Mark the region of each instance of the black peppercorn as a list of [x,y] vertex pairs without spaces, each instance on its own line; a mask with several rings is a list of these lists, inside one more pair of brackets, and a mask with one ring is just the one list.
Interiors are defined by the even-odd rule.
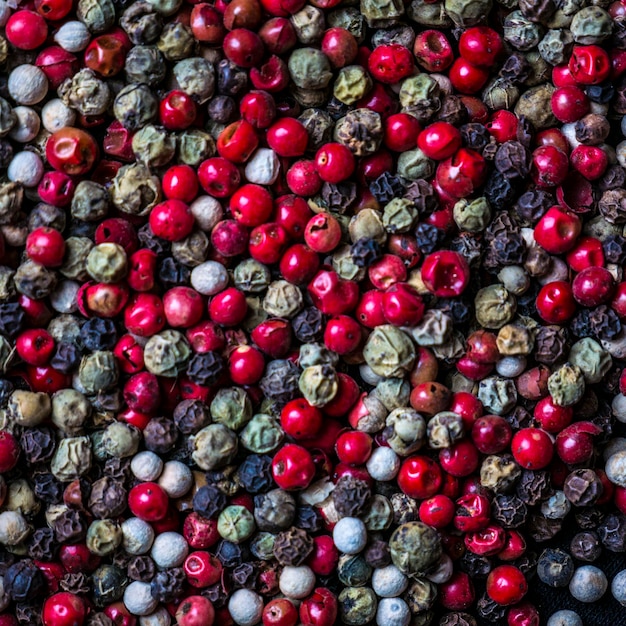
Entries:
[[31,559],[23,559],[15,563],[9,567],[4,575],[4,590],[14,602],[25,602],[32,599],[45,592],[46,586],[45,579],[42,572]]
[[382,253],[380,245],[374,239],[368,238],[360,238],[350,248],[350,253],[354,264],[358,267],[368,267],[381,258]]
[[492,560],[485,556],[479,555],[467,550],[458,561],[459,568],[466,573],[472,578],[486,578],[493,567],[493,564]]
[[626,516],[620,513],[610,513],[603,518],[597,529],[597,533],[604,547],[612,552],[621,553],[626,552]]
[[56,347],[55,353],[51,360],[51,366],[63,373],[68,373],[74,370],[80,362],[81,358],[81,351],[75,343],[61,342]]
[[276,535],[273,547],[273,554],[280,564],[284,566],[298,566],[302,564],[313,550],[313,541],[310,535],[305,531],[296,527],[292,527],[287,530],[281,532]]
[[20,437],[20,443],[23,456],[28,463],[32,464],[45,462],[51,459],[54,453],[56,443],[52,429],[44,426],[45,427],[30,428],[23,431]]
[[367,546],[364,552],[364,557],[367,564],[374,568],[381,568],[385,567],[391,563],[391,555],[388,543],[379,539],[376,539]]
[[542,552],[538,560],[537,567],[537,573],[541,581],[551,587],[563,587],[567,586],[574,572],[575,567],[571,556],[561,549],[548,548]]
[[107,350],[111,350],[116,344],[118,339],[116,327],[112,320],[103,318],[94,317],[86,321],[81,328],[80,337],[84,347],[90,351]]
[[23,624],[26,626],[40,626],[43,624],[41,614],[41,607],[35,604],[33,604],[26,602],[28,603],[17,603],[15,606],[15,616],[19,624]]
[[411,201],[422,218],[427,216],[437,209],[438,205],[438,199],[432,185],[422,178],[409,183],[404,190],[403,197]]
[[274,485],[271,470],[272,457],[265,455],[255,455],[253,454],[248,456],[240,466],[237,473],[239,481],[245,490],[249,493],[255,494],[269,490]]
[[77,510],[71,509],[67,509],[60,514],[54,521],[54,530],[56,540],[60,543],[68,543],[77,542],[84,538],[86,534],[86,525],[81,515]]
[[122,514],[126,508],[127,493],[122,484],[108,476],[106,476],[93,483],[88,502],[89,509],[94,516],[100,519],[113,518]]
[[296,364],[289,360],[277,359],[270,362],[267,366],[264,375],[259,382],[259,386],[266,397],[277,402],[281,405],[285,404],[299,395],[299,386],[298,382],[301,374],[301,370]]
[[342,517],[355,517],[361,514],[366,508],[371,496],[371,492],[366,482],[356,479],[348,474],[340,478],[335,487],[332,493],[332,497],[333,503],[338,514]]
[[50,473],[38,473],[34,475],[34,492],[37,497],[49,504],[58,504],[62,502],[63,496],[63,485]]
[[310,533],[314,533],[320,531],[323,525],[323,520],[320,513],[313,506],[305,505],[300,505],[296,510],[296,516],[293,523],[297,527]]
[[573,557],[584,562],[594,562],[599,558],[602,552],[602,548],[598,534],[593,531],[584,531],[576,534],[572,539],[570,545],[570,550]]
[[173,414],[173,420],[180,432],[184,435],[188,435],[193,434],[211,422],[211,416],[208,406],[203,402],[199,400],[184,400],[175,407]]
[[193,498],[193,507],[194,511],[203,517],[210,519],[218,515],[226,507],[227,501],[226,497],[218,488],[210,484],[202,486],[198,489]]
[[150,586],[150,591],[153,598],[164,603],[178,602],[183,595],[186,581],[186,577],[183,569],[179,567],[158,572],[151,581]]
[[505,618],[507,610],[507,607],[501,605],[495,602],[485,593],[479,599],[477,603],[477,612],[480,617],[488,622],[495,624],[500,624]]
[[218,95],[210,100],[207,106],[209,118],[220,124],[228,124],[236,120],[238,112],[238,108],[234,99],[226,95]]
[[292,322],[293,330],[296,337],[301,343],[309,343],[317,341],[321,338],[323,327],[323,316],[320,310],[315,307],[308,307],[295,316]]
[[148,222],[147,223],[138,229],[137,234],[139,240],[143,247],[153,251],[157,256],[162,257],[169,253],[172,245],[167,241],[156,236],[153,232]]
[[494,520],[498,522],[505,528],[511,529],[518,528],[526,522],[528,511],[526,504],[519,496],[511,494],[512,495],[497,495],[492,502],[492,515]]
[[173,449],[176,443],[179,434],[173,421],[165,417],[155,417],[150,420],[143,431],[144,443],[147,450],[160,454],[165,454]]
[[62,590],[79,595],[85,595],[91,592],[92,590],[89,580],[86,574],[81,572],[68,572],[63,576],[59,582],[59,586]]
[[435,226],[421,221],[416,228],[415,233],[417,244],[421,252],[426,255],[431,253],[437,249],[445,238],[445,233]]
[[602,242],[603,253],[607,262],[622,265],[626,260],[626,238],[618,234],[610,234]]
[[54,532],[51,528],[46,527],[35,529],[29,540],[28,547],[28,553],[31,559],[41,561],[51,561],[53,560],[58,547],[54,540]]
[[152,558],[148,556],[133,556],[130,560],[127,566],[127,574],[129,579],[144,582],[150,582],[156,574],[156,565]]
[[621,322],[616,312],[611,308],[606,305],[601,305],[589,312],[588,320],[589,324],[589,330],[590,334],[600,340],[610,340],[616,337],[621,331]]
[[25,313],[23,308],[16,302],[4,302],[0,304],[0,333],[9,339],[14,339],[22,332],[25,322]]
[[354,182],[346,181],[335,184],[325,182],[322,187],[321,196],[324,203],[329,211],[335,211],[341,214],[345,213],[355,201],[357,197],[357,187]]
[[567,499],[575,506],[592,506],[602,494],[603,488],[599,477],[592,469],[581,469],[571,472],[566,478],[563,487],[563,491]]
[[527,526],[530,536],[536,543],[543,543],[553,538],[561,530],[562,524],[562,520],[549,519],[538,513],[530,516]]
[[257,569],[252,563],[242,563],[233,570],[231,576],[234,585],[238,588],[243,588],[254,589],[256,583]]
[[394,198],[402,196],[404,190],[404,186],[401,178],[388,172],[385,172],[372,181],[369,186],[370,191],[379,203],[383,204],[387,204]]
[[209,386],[214,384],[218,381],[224,370],[225,366],[224,360],[219,353],[212,351],[195,354],[190,360],[187,367],[187,376],[195,383],[202,386]]
[[623,188],[626,183],[626,170],[619,165],[615,164],[613,165],[609,165],[598,182],[599,189],[603,192],[609,190]]
[[215,608],[221,608],[225,606],[230,595],[221,583],[221,581],[202,590],[201,595],[211,601]]
[[248,552],[248,548],[243,544],[236,544],[225,540],[221,540],[216,551],[216,555],[224,567],[233,568],[245,561],[249,559]]
[[158,276],[160,281],[166,289],[169,289],[181,285],[189,284],[190,281],[191,269],[183,265],[171,257],[167,257],[159,264],[158,271]]

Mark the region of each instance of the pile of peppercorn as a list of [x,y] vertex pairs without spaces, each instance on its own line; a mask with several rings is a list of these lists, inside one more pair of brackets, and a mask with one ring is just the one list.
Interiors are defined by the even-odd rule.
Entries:
[[0,626],[479,626],[580,626],[597,623],[626,604],[626,439],[626,140],[626,0],[209,0],[0,0]]

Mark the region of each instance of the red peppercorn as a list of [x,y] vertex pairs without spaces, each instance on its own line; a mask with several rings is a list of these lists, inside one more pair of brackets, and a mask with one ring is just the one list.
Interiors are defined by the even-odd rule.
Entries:
[[382,302],[383,314],[386,321],[390,324],[398,326],[415,326],[419,324],[422,319],[424,312],[424,304],[422,299],[417,290],[408,283],[398,282],[387,289],[383,295]]
[[474,444],[468,439],[465,439],[455,443],[451,446],[440,451],[439,456],[439,460],[442,468],[447,472],[453,476],[462,477],[470,475],[478,468],[479,462],[479,456],[478,451]]
[[553,453],[553,443],[549,435],[544,430],[537,428],[532,427],[519,430],[513,437],[511,445],[511,450],[516,462],[525,469],[539,470],[547,467],[552,459]]
[[485,125],[485,127],[491,135],[495,138],[498,143],[515,140],[517,136],[519,121],[516,115],[509,111],[505,110],[499,110],[494,112],[489,121]]
[[246,28],[236,28],[231,31],[225,36],[222,44],[224,53],[227,59],[238,66],[245,68],[251,68],[258,65],[262,59],[264,50],[264,46],[262,41],[258,34]]
[[276,105],[273,97],[267,91],[257,90],[246,93],[242,98],[240,102],[240,116],[255,128],[260,129],[265,129],[269,127],[276,116]]
[[563,210],[561,207],[555,206],[549,209],[541,218],[535,227],[534,232],[534,240],[547,251],[552,254],[561,254],[572,249],[574,246],[582,229],[582,225],[579,217],[573,213]]
[[70,204],[76,188],[75,182],[66,174],[56,171],[51,171],[45,173],[37,189],[39,195],[43,201],[57,207],[64,207]]
[[603,267],[605,262],[603,249],[601,241],[594,237],[581,237],[577,242],[573,249],[567,254],[566,258],[567,262],[573,271],[578,272],[589,267]]
[[429,72],[442,72],[449,68],[454,60],[454,53],[450,43],[444,33],[438,30],[429,29],[418,33],[416,36],[413,48],[413,52],[419,65]]
[[495,524],[491,524],[486,527],[478,531],[467,533],[464,538],[464,542],[468,550],[472,553],[481,556],[493,556],[499,553],[504,547],[506,543],[506,531],[501,527]]
[[263,626],[296,626],[299,617],[298,610],[290,600],[286,598],[277,598],[272,600],[263,608],[262,620]]
[[241,224],[234,220],[222,220],[215,225],[211,233],[211,243],[216,251],[223,257],[230,257],[237,256],[244,253],[247,248],[249,240],[248,230]]
[[399,44],[384,44],[376,47],[372,52],[367,62],[368,69],[374,79],[382,83],[389,84],[394,84],[409,76],[413,73],[413,61],[411,53],[406,47]]
[[192,511],[185,519],[183,526],[182,533],[185,539],[191,548],[205,550],[216,544],[221,539],[217,527],[217,520],[205,518]]
[[559,432],[556,438],[556,450],[559,457],[563,462],[569,465],[578,465],[588,462],[592,457],[594,453],[594,437],[602,433],[601,429],[596,425],[591,422],[585,421],[579,421],[566,427]]
[[486,587],[487,595],[495,602],[501,605],[507,606],[519,602],[527,592],[528,588],[524,574],[517,567],[510,565],[500,565],[493,569],[488,576]]
[[427,157],[437,160],[443,160],[453,156],[461,146],[461,135],[459,130],[451,124],[447,122],[437,121],[425,128],[419,135],[417,141],[417,145]]
[[571,123],[577,121],[589,112],[590,108],[590,102],[587,96],[579,87],[572,85],[566,85],[555,90],[551,99],[551,105],[552,111],[556,118],[563,123]]
[[342,279],[335,271],[321,269],[309,284],[307,288],[314,305],[323,313],[327,315],[339,315],[349,313],[356,306],[359,295],[359,288],[357,283],[353,281]]
[[128,374],[135,374],[141,371],[144,366],[143,348],[132,335],[126,334],[121,337],[114,348],[113,352],[117,359],[118,365],[123,373]]
[[335,596],[329,589],[322,587],[317,587],[311,596],[303,600],[299,608],[299,614],[301,622],[303,626],[333,626],[336,622],[338,611],[338,604]]
[[540,617],[536,608],[532,605],[527,603],[523,603],[509,609],[507,616],[507,626],[539,626],[540,622]]
[[531,175],[535,183],[540,187],[544,188],[557,186],[565,180],[569,168],[567,154],[552,145],[542,145],[535,149],[532,154],[532,158]]
[[461,611],[467,609],[473,605],[475,598],[475,594],[471,578],[465,572],[455,571],[452,575],[449,580],[439,585],[438,586],[439,601],[445,609],[455,611]]
[[302,156],[306,149],[309,137],[305,127],[300,121],[290,117],[286,117],[278,120],[267,130],[266,139],[269,147],[282,157],[295,157]]
[[453,63],[449,71],[449,78],[455,90],[463,94],[472,94],[476,93],[482,89],[489,78],[489,71],[485,69],[472,64],[465,58],[459,57]]
[[230,198],[230,209],[233,216],[239,223],[247,227],[253,227],[258,226],[267,222],[273,211],[273,200],[271,194],[264,187],[254,184],[245,184],[238,189]]
[[177,90],[172,90],[164,96],[159,105],[159,118],[163,126],[168,130],[175,131],[184,130],[193,124],[197,116],[197,108],[195,103],[191,97],[183,91]]
[[41,617],[43,622],[44,626],[82,626],[85,621],[87,610],[85,603],[80,597],[72,593],[66,592],[60,592],[51,596],[45,600]]
[[347,464],[357,466],[365,464],[371,454],[372,450],[373,441],[370,435],[364,432],[358,431],[348,431],[340,435],[335,444],[335,451],[340,461]]
[[215,296],[214,296],[209,305],[209,314],[212,321],[223,326],[237,326],[242,322],[247,313],[247,303],[244,294],[240,291],[233,287],[229,287]]
[[248,160],[251,155],[256,149],[258,145],[258,138],[255,128],[243,118],[227,126],[219,135],[216,144],[219,155],[224,158],[234,163],[243,163]]
[[156,294],[148,293],[137,293],[129,302],[124,311],[124,326],[131,333],[136,335],[149,337],[159,332],[165,327],[166,321],[163,302]]
[[473,424],[471,434],[473,443],[479,451],[484,454],[496,454],[503,451],[508,448],[512,438],[512,429],[507,420],[502,417],[494,415],[489,415],[478,418]]
[[564,407],[556,405],[550,396],[546,396],[537,403],[534,410],[534,418],[544,430],[550,433],[558,433],[571,423],[574,415],[573,407]]
[[459,54],[466,60],[476,66],[488,68],[492,67],[504,50],[502,40],[499,34],[491,28],[486,26],[474,26],[463,31],[459,40]]
[[42,366],[48,363],[54,352],[55,348],[55,342],[52,336],[44,329],[38,328],[24,331],[17,337],[15,345],[18,355],[22,360],[30,365],[38,366]]
[[575,314],[576,306],[570,284],[564,281],[555,281],[543,286],[536,299],[536,305],[537,311],[543,320],[551,324],[557,324],[565,322]]
[[388,254],[384,254],[380,259],[371,265],[368,270],[368,278],[374,287],[381,290],[385,290],[397,283],[406,281],[407,277],[407,269],[402,260],[394,255]]
[[613,276],[606,268],[600,267],[590,267],[583,270],[577,274],[572,283],[572,294],[574,299],[580,304],[587,307],[593,307],[606,302],[611,299],[615,289],[615,284]]
[[315,466],[310,452],[301,446],[294,444],[286,444],[275,454],[272,463],[272,473],[274,480],[279,487],[286,490],[298,490],[306,488],[311,482],[315,473]]
[[326,325],[324,333],[324,342],[327,348],[334,351],[340,355],[349,354],[355,351],[361,343],[361,327],[352,317],[344,315],[340,315],[330,319]]
[[579,46],[574,46],[568,65],[571,75],[576,82],[585,85],[593,85],[603,83],[608,77],[611,70],[611,63],[607,52],[599,46],[595,45]]
[[284,279],[296,285],[303,285],[310,281],[318,271],[320,262],[317,253],[312,250],[304,244],[295,244],[286,250],[280,259],[279,269]]
[[341,417],[346,415],[358,400],[359,396],[359,389],[358,385],[354,379],[345,373],[340,372],[337,374],[338,380],[338,393],[331,401],[324,405],[323,410],[326,415],[333,417]]
[[213,626],[215,619],[215,610],[210,600],[200,595],[195,595],[186,597],[179,605],[174,616],[176,621],[177,626]]
[[189,25],[196,40],[212,45],[217,45],[221,44],[227,31],[223,24],[223,17],[217,9],[207,3],[197,3],[192,10],[189,19]]
[[319,432],[323,423],[323,413],[317,408],[312,406],[303,398],[298,398],[287,403],[281,412],[281,425],[284,431],[290,436],[297,440],[302,439],[308,439],[316,436]]
[[98,147],[94,138],[86,132],[77,128],[65,127],[51,135],[46,144],[46,158],[50,165],[59,171],[71,176],[80,176],[88,173],[92,168],[98,156]]
[[330,252],[336,248],[340,242],[342,234],[339,222],[330,213],[322,212],[313,216],[308,222],[305,229],[304,236],[306,244],[314,251],[320,253],[326,253]]
[[342,182],[351,176],[355,168],[355,161],[354,156],[350,149],[342,144],[338,143],[327,143],[318,150],[315,157],[315,164],[317,169],[317,173],[324,182],[335,184]]
[[482,403],[476,396],[468,392],[461,391],[453,393],[448,410],[458,414],[462,417],[466,429],[470,429],[478,418],[482,415],[484,411]]
[[403,492],[410,497],[417,499],[425,499],[430,498],[438,492],[442,483],[442,476],[440,466],[433,460],[425,456],[417,455],[405,459],[400,468],[397,478],[398,485]]
[[47,78],[52,89],[58,89],[61,83],[67,79],[72,77],[79,69],[79,62],[76,56],[65,50],[59,46],[48,46],[39,53],[35,60],[35,65],[43,71]]
[[223,567],[218,558],[205,551],[197,551],[189,554],[184,562],[183,567],[188,583],[194,587],[199,588],[205,588],[218,582],[221,578],[223,571]]
[[420,504],[419,511],[419,519],[423,522],[437,529],[444,528],[453,522],[455,511],[455,505],[451,498],[443,494],[439,494],[425,500]]
[[163,309],[167,322],[171,327],[178,328],[188,328],[195,325],[201,320],[204,310],[204,301],[201,295],[192,288],[183,286],[179,286],[171,289],[166,292],[163,297]]
[[199,187],[198,178],[194,170],[189,165],[181,164],[170,167],[163,175],[162,186],[163,192],[168,199],[173,199],[188,203],[192,202],[198,194]]
[[457,252],[442,249],[427,256],[422,265],[421,277],[427,289],[438,297],[456,297],[462,294],[469,282],[470,270],[466,260]]
[[46,40],[48,33],[48,28],[45,19],[38,13],[28,10],[18,10],[11,15],[5,25],[5,35],[9,42],[16,48],[23,50],[34,50],[42,45]]
[[583,176],[586,180],[596,180],[602,176],[608,166],[609,162],[607,154],[601,147],[597,146],[579,145],[570,153],[570,162],[573,168]]
[[257,383],[262,376],[265,368],[265,362],[262,353],[258,350],[249,346],[239,346],[229,354],[229,372],[232,382],[238,385],[249,385]]
[[312,196],[319,192],[323,184],[323,182],[317,171],[315,161],[302,159],[294,163],[287,172],[286,179],[287,184],[290,191],[298,195],[305,196]]
[[462,532],[475,532],[484,528],[489,524],[490,518],[490,504],[489,500],[485,495],[478,493],[469,493],[462,496],[455,501],[457,507],[453,521],[455,528]]
[[6,473],[15,467],[18,461],[20,453],[20,447],[15,437],[10,433],[8,431],[0,430],[0,474]]
[[126,55],[131,48],[131,44],[125,32],[120,29],[116,32],[98,36],[91,41],[85,50],[84,57],[85,66],[104,77],[112,77],[118,74],[124,67],[125,59]]
[[439,186],[447,193],[456,198],[462,198],[472,194],[483,184],[487,173],[487,168],[485,160],[478,152],[467,148],[461,148],[451,157],[440,163],[436,171],[436,180]]
[[288,244],[288,235],[282,226],[276,223],[270,222],[255,227],[251,232],[249,241],[248,250],[251,257],[256,260],[267,265],[272,265],[282,260],[283,253]]

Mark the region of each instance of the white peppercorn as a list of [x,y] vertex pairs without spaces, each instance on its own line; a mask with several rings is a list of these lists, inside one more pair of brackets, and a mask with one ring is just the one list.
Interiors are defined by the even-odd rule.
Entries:
[[10,73],[8,80],[8,90],[10,95],[18,104],[27,105],[33,105],[38,103],[44,99],[48,91],[48,79],[42,70],[34,65],[25,64],[17,67]]
[[375,569],[372,576],[372,588],[377,595],[382,598],[388,598],[400,596],[406,589],[408,585],[408,577],[400,571],[401,570],[392,564],[385,567]]
[[233,621],[239,626],[254,626],[260,622],[262,615],[264,606],[264,602],[261,596],[251,590],[245,589],[240,589],[231,594],[228,604],[228,610]]
[[313,571],[307,566],[285,566],[280,574],[279,583],[280,592],[289,598],[296,599],[302,599],[310,595],[314,588],[316,583],[316,577]]
[[626,487],[626,450],[620,450],[612,455],[607,461],[605,467],[605,471],[608,478],[612,483],[622,487]]
[[358,518],[352,517],[344,517],[338,521],[333,530],[333,540],[337,549],[345,554],[356,554],[362,551],[365,547],[367,543],[367,530],[363,521]]
[[53,309],[58,312],[64,314],[69,314],[77,311],[77,295],[81,286],[78,282],[70,280],[66,280],[59,283],[55,290],[50,296],[50,302]]
[[370,475],[374,480],[381,481],[389,481],[394,479],[398,472],[400,467],[400,458],[395,451],[388,447],[379,447],[374,450],[371,455],[366,464],[367,470]]
[[433,570],[429,572],[426,578],[430,581],[436,584],[442,584],[450,580],[454,572],[454,563],[449,555],[443,553],[440,558],[437,566]]
[[151,548],[154,541],[155,535],[154,531],[150,525],[145,521],[135,517],[132,517],[122,522],[121,526],[122,534],[123,534],[122,543],[124,549],[128,554],[135,555],[139,555],[146,554]]
[[174,532],[165,532],[157,536],[154,541],[151,550],[150,555],[160,569],[164,569],[181,566],[189,551],[189,547],[184,537],[178,533]]
[[7,169],[7,176],[10,181],[20,183],[28,188],[36,187],[39,183],[44,173],[44,166],[41,158],[37,153],[30,151],[25,151],[15,154]]
[[406,602],[399,598],[384,598],[379,601],[376,616],[376,624],[379,626],[408,626],[411,621],[411,613]]
[[215,261],[207,261],[197,266],[192,270],[190,280],[192,286],[195,290],[204,295],[214,295],[222,291],[228,286],[229,278],[226,268],[221,264]]
[[546,626],[583,626],[583,622],[580,616],[576,612],[569,610],[559,610],[548,619]]
[[245,171],[245,176],[248,182],[263,185],[270,185],[274,183],[278,177],[280,170],[280,162],[277,155],[273,150],[266,148],[259,148],[251,157],[246,164]]
[[0,545],[15,546],[23,542],[30,533],[31,529],[23,515],[16,511],[3,511],[0,515]]
[[207,195],[203,195],[195,199],[190,206],[190,210],[194,217],[199,228],[206,232],[210,232],[214,227],[223,217],[224,212],[222,207],[217,199]]
[[150,584],[139,581],[133,581],[125,588],[123,599],[124,604],[130,613],[137,616],[148,615],[154,612],[158,608],[159,601],[152,597]]
[[576,569],[569,584],[569,589],[572,596],[581,602],[590,603],[599,601],[607,590],[608,582],[605,573],[597,567],[590,565],[585,565]]
[[4,27],[10,16],[12,12],[8,2],[5,2],[5,0],[0,0],[0,27]]
[[161,607],[153,613],[149,615],[145,616],[139,616],[139,626],[170,626],[171,622],[171,618],[170,615],[165,607]]
[[187,465],[178,461],[168,461],[164,466],[161,474],[158,480],[158,483],[170,498],[179,498],[185,495],[191,488],[193,484],[193,476],[191,471]]
[[135,477],[141,481],[148,482],[155,482],[161,474],[164,464],[161,458],[153,452],[149,451],[142,451],[135,455],[131,461],[130,468]]
[[23,106],[13,108],[13,112],[16,117],[16,122],[9,132],[8,136],[15,141],[20,143],[24,143],[32,141],[40,131],[41,121],[38,114],[32,108]]
[[90,41],[92,36],[87,27],[80,21],[69,21],[63,24],[54,35],[54,40],[60,47],[69,52],[78,52],[84,50]]

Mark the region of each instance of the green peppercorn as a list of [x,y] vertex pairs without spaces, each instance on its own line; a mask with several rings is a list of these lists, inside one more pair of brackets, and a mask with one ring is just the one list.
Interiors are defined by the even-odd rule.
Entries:
[[351,252],[351,247],[348,245],[343,245],[337,249],[333,254],[331,262],[333,268],[342,279],[360,281],[365,277],[366,272],[366,268],[357,266],[354,262]]
[[445,0],[445,13],[451,18],[456,26],[464,29],[484,22],[486,18],[491,10],[492,4],[491,0]]
[[51,415],[51,402],[50,398],[47,394],[40,392],[33,392],[19,389],[12,392],[7,405],[6,414],[9,424],[27,428],[38,426]]
[[[406,590],[405,599],[412,614],[421,614],[430,609],[435,603],[437,596],[437,587],[429,580],[422,578],[415,578]],[[458,622],[458,626],[464,626],[463,622]]]
[[552,85],[544,84],[528,90],[521,95],[514,109],[515,114],[519,117],[525,116],[537,130],[540,130],[557,125],[557,121],[553,114],[550,102],[555,89]]
[[83,357],[80,364],[78,372],[78,377],[81,385],[87,394],[95,394],[102,390],[108,390],[118,383],[118,368],[117,361],[112,352],[106,351],[97,351]]
[[210,471],[224,466],[231,462],[237,453],[238,445],[237,434],[222,424],[211,424],[189,437],[189,443],[193,460],[203,471]]
[[364,156],[368,154],[372,154],[377,151],[381,144],[383,139],[383,130],[382,121],[380,115],[376,112],[366,108],[359,108],[348,113],[342,118],[337,121],[334,132],[334,139],[347,147],[357,156]]
[[490,376],[480,381],[479,385],[478,396],[485,407],[491,414],[502,415],[513,409],[517,401],[517,390],[513,380],[504,378],[497,376]]
[[373,209],[366,208],[360,211],[351,218],[349,225],[349,235],[353,244],[360,239],[373,239],[379,244],[383,245],[386,241],[387,237],[387,233],[384,226],[381,213]]
[[76,479],[87,473],[90,469],[92,465],[92,449],[89,437],[81,436],[61,439],[58,444],[50,465],[51,471],[57,480],[64,482],[68,482]]
[[172,243],[171,249],[173,258],[186,267],[196,267],[206,261],[208,256],[210,245],[209,237],[202,230],[194,230],[190,235],[181,240]]
[[204,104],[213,96],[215,88],[215,71],[213,65],[208,61],[201,57],[190,57],[182,60],[175,65],[173,69],[173,74],[178,84],[179,88],[190,96],[199,104]]
[[337,564],[337,575],[341,583],[349,587],[361,587],[367,584],[372,574],[372,569],[367,563],[362,555],[341,555]]
[[301,392],[307,401],[313,406],[323,406],[332,400],[336,395],[339,389],[338,380],[334,368],[329,365],[321,364],[323,365],[313,365],[305,368],[299,378],[298,385]]
[[158,101],[149,87],[144,84],[137,85],[133,83],[123,88],[116,96],[113,105],[113,111],[116,118],[124,127],[130,131],[136,131],[156,119],[158,112]]
[[242,447],[256,454],[266,454],[270,453],[276,449],[284,439],[284,433],[277,420],[269,415],[263,414],[257,414],[249,421],[239,435]]
[[111,188],[111,199],[116,208],[124,213],[140,216],[146,216],[161,199],[161,191],[159,177],[152,174],[146,164],[137,162],[121,167],[115,175]]
[[114,520],[106,519],[104,520],[96,520],[91,523],[87,531],[86,544],[90,552],[98,556],[106,556],[113,553],[122,543],[123,536],[121,528]]
[[184,370],[191,355],[191,350],[188,343],[183,334],[178,331],[168,329],[150,337],[144,348],[144,356],[146,369],[155,375],[175,378]]
[[291,319],[302,309],[303,303],[302,293],[298,287],[284,280],[276,280],[271,283],[268,288],[263,303],[263,307],[269,316]]
[[185,164],[196,167],[203,161],[215,154],[216,150],[215,142],[212,136],[208,133],[200,129],[188,129],[178,134],[177,141],[177,156],[178,160]]
[[148,124],[134,134],[132,141],[132,146],[133,152],[137,160],[143,162],[150,168],[166,166],[174,157],[176,148],[175,137],[162,127],[158,127],[151,124]]
[[480,477],[481,485],[497,494],[508,493],[518,480],[521,475],[522,471],[521,467],[517,464],[511,455],[506,454],[504,455],[492,455],[485,458],[481,466],[480,473]]
[[251,537],[255,530],[256,525],[253,516],[246,507],[238,505],[227,506],[220,514],[217,523],[217,528],[220,535],[223,539],[236,544],[240,543]]
[[408,5],[407,12],[411,20],[423,26],[436,29],[443,28],[452,28],[453,22],[448,16],[445,9],[443,0],[432,2],[425,0],[414,0]]
[[256,293],[261,293],[267,289],[271,282],[271,274],[269,268],[255,259],[249,258],[244,260],[235,267],[233,274],[233,279],[235,286],[243,292]]
[[304,47],[293,51],[288,60],[288,67],[290,75],[295,85],[301,89],[313,89],[317,90],[324,89],[329,83],[332,77],[332,72],[329,59],[324,53],[317,49],[309,47]]
[[479,290],[475,298],[475,310],[476,318],[480,325],[486,328],[493,329],[499,329],[510,321],[515,314],[516,304],[515,298],[510,294],[503,285],[495,284]]
[[339,614],[341,623],[350,626],[364,626],[375,618],[377,607],[377,600],[376,595],[372,589],[368,587],[346,587],[338,594]]
[[442,553],[441,540],[436,530],[419,521],[413,521],[400,525],[393,533],[389,542],[392,561],[403,573],[411,577],[423,575],[438,561]]
[[115,421],[108,425],[105,429],[101,440],[101,444],[105,452],[111,457],[120,459],[130,457],[137,453],[141,439],[141,434],[137,429],[122,422]]
[[513,82],[506,78],[497,77],[487,84],[482,93],[482,99],[487,106],[493,110],[506,109],[510,109],[515,105],[519,98],[520,94],[520,90]]
[[414,149],[402,152],[398,157],[397,168],[397,174],[411,181],[430,178],[434,175],[435,169],[435,162],[427,157],[418,147]]
[[573,17],[570,26],[571,33],[575,42],[584,45],[595,45],[602,42],[612,35],[613,27],[613,20],[608,12],[599,6],[587,6],[578,11]]
[[399,95],[399,99],[403,112],[409,113],[423,123],[427,122],[441,107],[441,89],[438,82],[428,74],[424,73],[407,78],[402,82]]
[[365,18],[368,25],[372,28],[384,27],[395,23],[397,19],[401,17],[404,13],[404,3],[400,0],[360,0],[360,12]]
[[604,377],[609,371],[612,365],[612,359],[610,354],[601,347],[601,345],[590,337],[585,337],[572,345],[568,358],[568,360],[572,365],[580,367],[586,384],[595,384],[601,382]]
[[426,424],[424,418],[415,410],[408,407],[395,408],[390,412],[386,419],[385,437],[388,444],[399,456],[408,456],[419,450],[425,444],[426,430]]
[[375,494],[371,496],[366,512],[361,514],[361,518],[369,532],[377,532],[385,530],[389,528],[393,522],[394,512],[391,503],[387,497],[379,494]]
[[112,100],[112,93],[109,85],[105,82],[97,77],[92,70],[86,68],[81,70],[72,77],[65,80],[60,86],[58,90],[59,96],[67,106],[74,108],[81,114],[85,116],[98,116],[103,114],[107,111]]
[[349,6],[341,6],[327,15],[327,19],[329,27],[339,27],[348,30],[355,38],[361,44],[365,35],[366,28],[364,15],[358,8]]
[[581,400],[584,394],[585,388],[585,381],[582,369],[577,365],[566,363],[555,371],[548,379],[548,391],[552,397],[552,401],[558,406],[570,406],[575,404]]
[[333,88],[333,94],[336,99],[345,104],[350,105],[354,104],[368,93],[372,88],[373,84],[371,78],[364,68],[358,65],[352,65],[341,68],[335,81]]
[[86,265],[87,272],[96,281],[109,284],[119,282],[126,276],[128,269],[126,252],[123,247],[116,243],[106,242],[93,247],[88,254]]
[[222,424],[233,430],[239,430],[249,422],[252,417],[252,405],[248,394],[240,387],[221,388],[217,393],[210,406],[211,415],[214,422]]
[[93,33],[101,33],[113,27],[115,23],[115,6],[112,0],[79,0],[76,9],[76,14],[79,20]]
[[135,45],[126,56],[125,71],[127,82],[131,83],[140,84],[144,83],[149,86],[154,87],[164,79],[166,74],[166,67],[164,59],[156,46],[140,45]]
[[79,182],[72,198],[71,205],[71,212],[72,216],[83,221],[92,222],[96,222],[102,220],[109,212],[110,201],[109,194],[106,188],[102,185],[93,181],[84,180]]

